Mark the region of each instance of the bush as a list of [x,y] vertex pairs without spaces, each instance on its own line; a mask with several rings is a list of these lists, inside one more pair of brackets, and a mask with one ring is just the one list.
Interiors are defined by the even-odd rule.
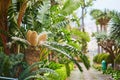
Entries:
[[65,80],[67,77],[65,66],[61,67],[61,68],[56,70],[57,74],[58,72],[59,78],[58,80]]
[[98,63],[97,61],[98,57],[100,54],[97,54],[97,55],[93,57],[93,62]]
[[105,53],[100,53],[102,54],[97,54],[95,57],[94,55],[93,62],[101,64],[102,60],[104,60],[108,63],[111,63],[111,59],[109,54]]
[[[55,70],[58,74],[59,75],[59,79],[56,80],[66,80],[66,79],[68,76],[68,74],[65,66],[63,66],[60,68]],[[69,63],[70,71],[70,73],[72,69],[73,71],[74,66],[75,65],[71,62]]]
[[108,68],[105,72],[105,74],[107,74],[111,75],[114,80],[120,80],[120,70],[113,70],[112,68]]

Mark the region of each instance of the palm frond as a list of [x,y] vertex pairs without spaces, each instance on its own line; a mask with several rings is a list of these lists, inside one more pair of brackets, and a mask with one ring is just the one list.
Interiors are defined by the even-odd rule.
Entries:
[[55,28],[55,27],[59,29],[59,28],[64,27],[70,22],[67,20],[63,20],[65,21],[61,21],[57,23],[52,25],[53,28]]
[[30,76],[24,79],[25,80],[36,79],[45,80],[49,80],[45,77],[40,75],[33,75],[31,76]]
[[[80,71],[82,71],[82,69],[78,62],[74,59],[73,53],[74,55],[76,55],[76,56],[80,56],[83,61],[83,62],[88,70],[90,66],[89,62],[86,56],[86,58],[84,54],[83,55],[81,51],[73,47],[74,46],[68,45],[68,44],[60,44],[55,42],[50,42],[46,44],[42,44],[50,49],[62,54],[61,53],[67,57],[77,65]],[[85,57],[85,59],[83,59]],[[81,56],[84,56],[84,57]],[[86,64],[86,63],[88,63]],[[87,62],[86,62],[87,61]]]
[[82,1],[80,0],[66,0],[66,2],[65,2],[61,12],[62,14],[67,15],[74,13],[72,12],[79,8],[82,3]]
[[120,28],[120,13],[116,12],[114,12],[114,15],[111,21],[112,26],[111,29],[111,37],[114,39],[120,39],[119,34],[120,36],[120,30],[119,32]]
[[94,19],[98,19],[98,18],[103,12],[101,10],[97,9],[92,9],[94,10],[91,10],[90,14],[93,18]]
[[38,66],[42,65],[42,62],[37,62],[27,68],[26,70],[22,72],[23,73],[19,76],[19,80],[23,80],[36,79],[34,78],[44,80],[48,80],[48,78],[53,78],[54,79],[58,78],[58,75],[55,71],[48,68],[43,68],[37,69],[33,71],[30,71],[36,67],[40,67]]
[[77,61],[71,56],[65,52],[61,50],[51,46],[46,44],[43,44],[44,46],[50,49],[55,51],[64,55],[72,61],[77,65],[80,71],[83,71],[81,67]]
[[30,66],[22,72],[18,79],[20,80],[24,80],[25,78],[29,76],[29,72],[34,68],[38,67],[41,63],[42,62],[38,62],[34,63],[34,64]]

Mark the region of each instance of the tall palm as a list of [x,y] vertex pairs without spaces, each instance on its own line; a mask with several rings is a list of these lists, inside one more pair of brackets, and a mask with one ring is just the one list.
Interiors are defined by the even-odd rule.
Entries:
[[102,11],[98,9],[95,9],[91,11],[90,14],[93,18],[93,20],[94,18],[99,25],[100,25],[101,29],[101,32],[103,29],[106,33],[107,29],[107,25],[111,18],[111,11],[110,11],[106,9],[103,11]]
[[11,0],[5,0],[7,1],[1,0],[0,1],[0,38],[2,42],[2,44],[4,48],[4,51],[7,55],[9,52],[9,51],[7,47],[6,46],[7,40],[8,42],[8,37],[7,33],[8,29],[7,18],[8,9],[11,2]]
[[[100,31],[104,31],[107,32],[107,25],[111,18],[111,11],[110,11],[106,9],[103,11],[102,11],[98,9],[95,9],[91,11],[90,14],[93,18],[94,19],[96,20],[96,24],[97,26],[99,23],[100,27]],[[98,53],[100,53],[100,47],[98,44]],[[102,51],[101,52],[103,52],[103,49],[101,49]],[[97,27],[97,29],[98,29],[98,25]],[[97,31],[98,31],[98,30],[97,30]]]

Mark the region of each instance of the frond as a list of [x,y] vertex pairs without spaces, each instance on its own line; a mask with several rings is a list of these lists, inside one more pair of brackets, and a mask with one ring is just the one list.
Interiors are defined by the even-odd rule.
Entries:
[[21,73],[18,79],[20,80],[24,80],[25,78],[29,76],[30,71],[34,68],[38,67],[41,63],[42,62],[38,62],[34,63],[34,64],[30,66]]
[[112,27],[111,28],[110,35],[111,39],[115,40],[115,41],[118,47],[119,45],[120,47],[120,36],[119,38],[120,32],[120,13],[115,11],[113,11],[113,17],[112,15],[111,25]]
[[52,25],[53,28],[55,28],[55,27],[59,29],[59,28],[64,27],[70,22],[67,20],[63,20],[65,21],[61,21],[57,23]]
[[116,12],[115,12],[113,17],[111,21],[112,26],[111,29],[111,35],[112,33],[111,37],[115,39],[120,39],[119,34],[120,36],[120,30],[119,32],[120,28],[120,13]]
[[95,33],[95,38],[96,38],[98,42],[102,40],[107,40],[109,38],[107,34],[105,32],[101,32],[99,33]]
[[[87,69],[90,67],[90,64],[86,64],[85,60],[86,61],[88,61],[89,62],[87,58],[85,59],[84,60],[82,56],[83,56],[83,55],[81,51],[77,49],[70,45],[66,44],[61,44],[54,42],[50,42],[46,44],[42,44],[46,47],[47,47],[52,50],[62,54],[68,58],[75,63],[78,67],[81,72],[82,70],[82,69],[78,62],[75,60],[73,54],[77,56],[78,56],[82,57],[80,58],[83,59],[83,63],[84,63]],[[85,56],[85,55],[84,54],[84,56]],[[86,65],[87,65],[88,66],[86,66]]]
[[71,56],[67,53],[62,50],[58,49],[47,44],[43,44],[43,45],[51,50],[55,51],[62,54],[68,58],[75,63],[78,67],[81,72],[82,70],[82,69],[78,62]]
[[82,3],[82,1],[80,0],[66,0],[66,1],[63,6],[61,13],[65,15],[68,15],[74,13],[72,12],[79,8]]
[[103,12],[101,10],[97,9],[92,9],[94,10],[91,10],[90,14],[93,18],[94,19],[98,19],[98,18]]
[[26,70],[22,72],[23,73],[19,76],[19,80],[23,80],[36,79],[45,80],[49,80],[49,78],[57,79],[58,77],[58,75],[55,71],[48,68],[43,68],[37,69],[33,71],[30,71],[36,67],[38,68],[41,64],[42,66],[42,62],[38,62],[36,63],[35,63],[27,68]]

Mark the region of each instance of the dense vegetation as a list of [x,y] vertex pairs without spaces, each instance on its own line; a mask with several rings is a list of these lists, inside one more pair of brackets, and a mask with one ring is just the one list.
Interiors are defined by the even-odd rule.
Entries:
[[[74,62],[78,67],[81,72],[83,70],[82,69],[78,62],[75,58],[80,58],[82,62],[83,62],[87,69],[89,69],[90,65],[88,59],[84,53],[87,51],[87,44],[90,40],[88,33],[80,31],[78,27],[74,28],[73,29],[70,25],[71,22],[75,22],[80,26],[79,22],[78,21],[79,19],[74,12],[77,9],[85,2],[83,1],[73,1],[68,0],[64,1],[64,0],[60,1],[50,0],[5,0],[7,1],[1,0],[0,3],[0,18],[1,16],[0,23],[0,47],[1,51],[0,56],[0,63],[3,65],[0,65],[1,69],[0,74],[0,76],[11,77],[19,78],[19,80],[24,80],[22,79],[29,80],[30,78],[47,79],[52,79],[56,80],[56,76],[58,79],[56,72],[61,73],[61,71],[65,69],[67,74],[63,75],[63,76],[67,75],[68,77],[70,74],[70,68],[69,63]],[[89,4],[93,1],[89,0],[88,2]],[[67,77],[60,79],[61,80],[65,79]],[[53,60],[56,63],[52,63]],[[60,68],[64,66],[64,69]],[[74,3],[76,5],[71,5]],[[57,70],[57,68],[62,70],[58,70]],[[4,65],[9,65],[7,66]]]

